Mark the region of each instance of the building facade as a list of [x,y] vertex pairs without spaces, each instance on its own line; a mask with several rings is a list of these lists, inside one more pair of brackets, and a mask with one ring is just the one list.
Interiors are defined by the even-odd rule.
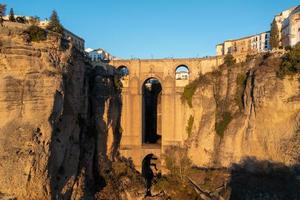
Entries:
[[96,49],[87,48],[85,51],[90,59],[94,62],[108,62],[113,59],[113,56],[112,56],[107,52],[103,49],[100,48]]
[[[270,41],[270,31],[242,38],[233,40],[228,40],[223,43],[216,45],[216,54],[219,56],[229,54],[227,53],[234,54],[249,54],[265,52],[271,50]],[[279,33],[280,47],[294,46],[300,42],[300,5],[283,11],[274,17],[274,21],[275,21],[278,27]]]
[[176,80],[188,80],[189,78],[189,73],[185,71],[178,71],[180,72],[176,72],[176,78],[175,76]]
[[228,54],[236,54],[243,55],[259,53],[264,52],[270,50],[270,32],[264,32],[258,34],[238,39],[232,40],[228,40],[223,43],[216,46],[217,56],[220,56]]
[[299,41],[300,43],[300,6],[293,8],[293,10],[289,10],[289,14],[286,18],[282,20],[281,24],[280,28],[281,27],[280,31],[281,33],[281,44],[283,47],[290,46],[295,46]]

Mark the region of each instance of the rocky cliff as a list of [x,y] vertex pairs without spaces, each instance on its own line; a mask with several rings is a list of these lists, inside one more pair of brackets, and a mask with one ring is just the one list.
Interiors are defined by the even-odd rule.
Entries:
[[130,185],[130,180],[125,184],[121,185],[122,179],[115,174],[111,161],[115,159],[118,154],[120,138],[121,91],[119,86],[120,82],[112,66],[106,65],[92,67],[86,60],[83,54],[79,52],[57,34],[48,32],[46,41],[34,42],[28,42],[23,34],[27,26],[15,23],[7,23],[0,30],[0,141],[0,198],[15,199],[89,199],[93,198],[104,199],[126,199],[130,192],[125,193],[126,185]]
[[259,55],[252,59],[248,58],[246,62],[229,66],[225,64],[221,66],[219,70],[200,77],[193,83],[197,85],[197,89],[192,99],[192,107],[189,111],[192,121],[187,127],[190,127],[190,135],[187,141],[190,157],[196,165],[204,167],[229,167],[234,163],[238,163],[248,157],[253,157],[259,160],[265,160],[283,163],[289,165],[299,162],[300,154],[299,143],[300,145],[299,122],[300,117],[299,80],[298,75],[288,76],[282,79],[278,78],[276,74],[280,65],[282,54],[276,54],[270,55]]
[[[144,195],[144,186],[140,174],[136,172],[131,162],[119,156],[119,148],[122,132],[120,124],[122,106],[121,83],[114,67],[107,64],[91,66],[82,53],[78,52],[70,43],[57,34],[48,31],[46,40],[38,42],[29,42],[23,32],[28,26],[14,23],[7,23],[0,30],[0,184],[0,199],[141,199]],[[219,70],[201,76],[191,83],[197,88],[191,100],[192,107],[187,109],[189,113],[187,128],[189,136],[186,142],[188,154],[194,165],[211,168],[218,167],[228,167],[248,157],[250,164],[256,159],[280,162],[286,165],[298,164],[300,155],[299,114],[300,105],[298,76],[287,76],[281,80],[276,74],[281,61],[280,55],[275,54],[271,56],[260,55],[243,63],[232,65],[222,65]],[[175,199],[180,191],[183,198],[197,195],[189,185],[163,179],[157,183],[167,194],[169,185],[178,186],[168,191]],[[165,192],[156,199],[166,199]],[[242,166],[247,166],[246,159]]]

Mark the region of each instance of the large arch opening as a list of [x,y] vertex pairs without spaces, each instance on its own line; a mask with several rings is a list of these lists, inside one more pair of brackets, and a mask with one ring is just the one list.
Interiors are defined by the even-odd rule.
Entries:
[[162,111],[161,102],[162,87],[159,80],[155,78],[149,78],[143,83],[142,90],[142,106],[143,104],[142,113],[142,117],[143,121],[142,125],[143,139],[143,144],[161,144],[162,130],[162,122],[161,109]]

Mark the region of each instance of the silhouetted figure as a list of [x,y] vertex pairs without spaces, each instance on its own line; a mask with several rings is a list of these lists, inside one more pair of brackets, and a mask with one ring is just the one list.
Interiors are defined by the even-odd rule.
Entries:
[[153,154],[149,154],[143,159],[142,166],[142,174],[145,180],[146,185],[146,192],[145,197],[150,196],[151,196],[151,191],[152,181],[154,177],[154,174],[151,168],[151,166],[154,166],[155,170],[157,170],[156,164],[150,162],[153,160],[157,160],[157,158],[155,158]]

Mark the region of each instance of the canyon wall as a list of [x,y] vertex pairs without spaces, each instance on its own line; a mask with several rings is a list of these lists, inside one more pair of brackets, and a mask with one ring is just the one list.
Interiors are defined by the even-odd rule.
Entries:
[[288,165],[292,165],[299,162],[300,154],[299,146],[300,142],[299,121],[300,117],[299,80],[299,76],[288,76],[283,79],[277,78],[276,73],[280,64],[280,55],[275,54],[270,57],[266,56],[259,56],[246,62],[230,66],[222,65],[218,71],[201,76],[198,80],[198,88],[192,99],[193,104],[193,108],[187,108],[189,115],[193,117],[192,130],[188,137],[187,142],[190,157],[195,165],[203,167],[229,167],[234,163],[238,163],[247,158],[251,157],[260,160],[265,160],[283,163]]
[[16,23],[6,23],[0,30],[0,159],[0,198],[37,199],[70,199],[93,198],[97,194],[98,198],[108,196],[112,199],[119,199],[123,189],[116,180],[112,170],[111,162],[118,154],[118,148],[121,137],[120,133],[121,95],[118,78],[113,67],[106,64],[94,67],[89,64],[83,54],[79,52],[69,43],[63,40],[59,34],[48,32],[46,41],[34,42],[27,42],[24,38],[24,31],[28,26]]

